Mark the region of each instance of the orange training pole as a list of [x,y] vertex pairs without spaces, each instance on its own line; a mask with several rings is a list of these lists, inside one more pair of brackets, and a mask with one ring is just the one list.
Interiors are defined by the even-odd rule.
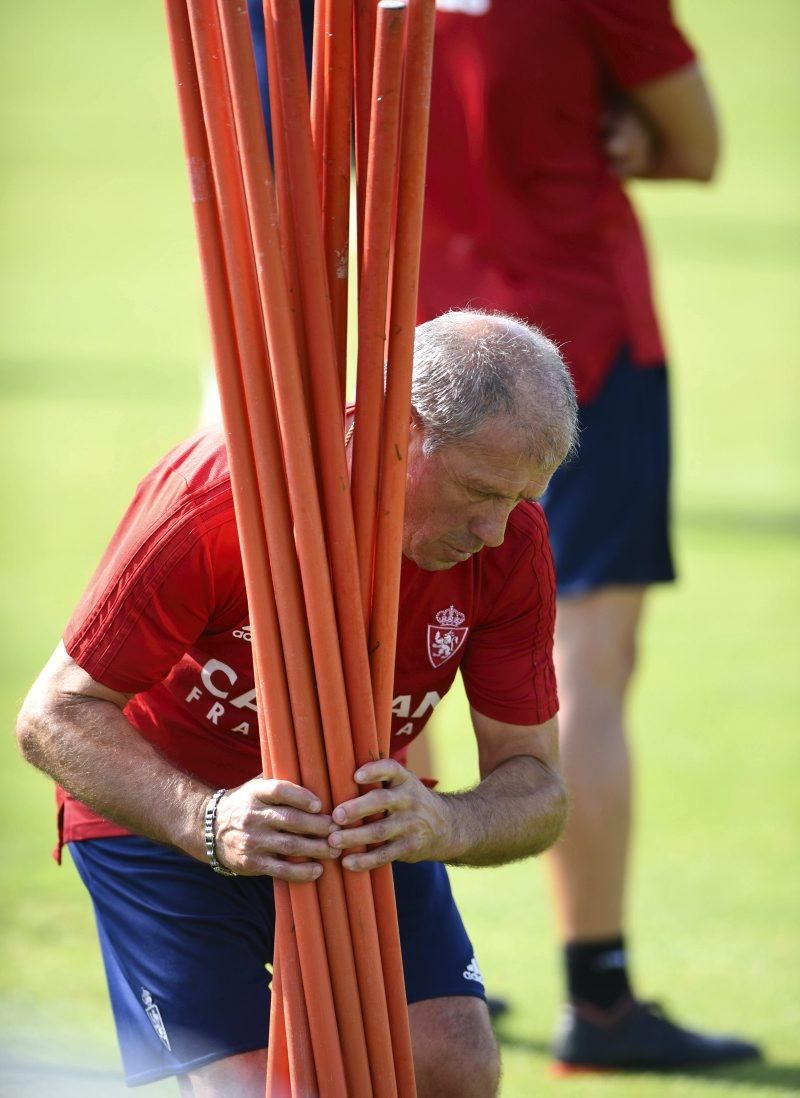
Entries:
[[[286,1025],[287,1047],[292,1098],[305,1098],[325,1093],[325,1085],[319,1081],[320,1067],[306,1051],[312,1043],[308,1028],[308,992],[304,997],[304,986],[301,974],[302,969],[296,923],[293,918],[293,905],[290,901],[285,881],[274,880],[274,887],[276,918],[276,929],[275,956],[280,952],[280,963],[283,971],[281,985]],[[343,1098],[347,1098],[347,1091],[337,1091]]]
[[[294,243],[292,203],[285,163],[284,132],[280,88],[274,72],[274,64],[268,63],[267,68],[268,90],[272,123],[273,175],[276,188],[279,233],[288,295],[295,328],[296,339],[301,361],[305,362],[304,334],[298,282],[296,249]],[[265,37],[267,56],[271,57],[274,53],[270,22],[265,11],[263,15],[265,23]],[[236,13],[243,17],[244,13],[240,8]]]
[[370,612],[374,539],[383,401],[388,289],[397,162],[406,8],[404,0],[381,0],[378,6],[369,149],[365,190],[364,231],[358,319],[358,360],[352,470],[352,497],[362,601],[366,623]]
[[[370,647],[376,717],[379,728],[379,743],[382,753],[389,749],[403,524],[413,342],[417,289],[433,38],[434,0],[412,0],[409,22],[403,108],[401,156],[394,263],[386,403],[384,407],[383,440],[374,579],[374,601],[370,627]],[[410,1043],[397,1047],[399,1029],[393,1026],[396,1062],[405,1069],[405,1081],[413,1093],[413,1064]],[[381,954],[384,964],[395,964],[400,948],[398,936],[382,925]],[[389,905],[393,898],[392,877],[373,873],[376,906]]]
[[354,44],[355,62],[354,69],[355,91],[355,154],[357,197],[357,222],[358,274],[360,280],[363,243],[365,192],[372,97],[377,0],[354,0]]
[[347,357],[349,235],[351,139],[353,95],[353,0],[330,0],[327,4],[324,131],[324,153],[322,161],[322,207],[325,255],[337,358],[342,409],[345,401]]
[[268,1048],[268,1058],[266,1082],[266,1098],[292,1098],[291,1093],[290,1073],[282,985],[282,965],[278,962],[279,950],[279,941],[276,927],[273,957],[273,973],[271,985],[271,997]]
[[381,751],[387,751],[390,736],[407,460],[412,365],[418,287],[435,13],[435,0],[410,0],[406,68],[404,89],[394,265],[393,274],[386,398],[384,409],[382,458],[378,510],[373,610],[370,627],[370,649],[374,699]]
[[324,113],[325,111],[327,74],[326,67],[326,37],[328,32],[329,18],[328,8],[331,0],[314,0],[314,16],[310,89],[310,115],[312,135],[320,194],[322,190],[323,164],[325,135]]

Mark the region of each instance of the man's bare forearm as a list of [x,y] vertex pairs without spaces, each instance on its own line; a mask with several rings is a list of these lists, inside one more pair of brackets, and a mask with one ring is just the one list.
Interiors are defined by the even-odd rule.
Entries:
[[563,781],[557,772],[531,756],[515,756],[502,762],[471,791],[439,794],[447,825],[438,859],[450,864],[476,866],[498,865],[539,854],[554,843],[563,829],[567,814],[567,799]]
[[202,825],[203,812],[210,792],[207,786],[171,765],[136,732],[115,703],[95,698],[60,696],[55,703],[33,689],[20,714],[17,729],[20,747],[27,760],[59,782],[71,794],[105,818],[153,840],[178,847],[194,857],[203,858]]

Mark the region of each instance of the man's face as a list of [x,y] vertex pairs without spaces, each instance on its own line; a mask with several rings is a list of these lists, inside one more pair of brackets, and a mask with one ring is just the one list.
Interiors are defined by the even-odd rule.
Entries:
[[403,553],[421,568],[432,571],[446,569],[466,560],[485,546],[499,546],[504,540],[506,525],[511,512],[522,500],[539,498],[545,490],[555,469],[543,469],[525,455],[518,432],[509,430],[506,418],[497,417],[485,422],[469,439],[446,445],[429,455],[423,453],[424,432],[418,423],[411,424],[403,544]]

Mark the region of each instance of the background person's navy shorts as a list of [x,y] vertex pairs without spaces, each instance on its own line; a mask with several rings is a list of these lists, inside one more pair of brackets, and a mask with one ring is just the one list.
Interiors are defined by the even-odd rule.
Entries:
[[559,596],[579,595],[601,586],[643,584],[671,581],[674,577],[669,531],[670,448],[668,383],[666,367],[635,368],[626,350],[622,350],[597,398],[580,408],[579,450],[576,457],[557,470],[541,502],[548,518]]
[[[264,966],[272,960],[274,921],[271,877],[227,878],[213,873],[209,867],[175,850],[136,836],[70,842],[70,853],[92,897],[127,1084],[135,1085],[195,1069],[219,1058],[267,1046],[270,977]],[[453,899],[445,866],[437,862],[393,865],[407,997],[409,1002],[454,995],[484,998],[484,988],[470,942]]]

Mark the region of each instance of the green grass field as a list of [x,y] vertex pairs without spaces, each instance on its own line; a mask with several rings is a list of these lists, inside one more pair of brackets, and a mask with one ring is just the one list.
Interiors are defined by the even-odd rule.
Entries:
[[[672,358],[676,430],[676,529],[682,581],[653,595],[633,709],[639,771],[637,840],[631,905],[635,970],[640,988],[699,1024],[744,1032],[764,1042],[769,1057],[763,1065],[691,1077],[548,1079],[546,1048],[560,996],[558,963],[542,873],[534,864],[455,873],[455,885],[492,989],[511,998],[515,1011],[501,1029],[505,1067],[504,1096],[778,1095],[800,1091],[800,958],[798,622],[800,311],[797,306],[800,265],[800,7],[795,0],[685,0],[677,9],[704,51],[725,122],[726,152],[720,182],[709,189],[654,184],[637,192],[652,239]],[[70,865],[58,870],[49,858],[53,829],[51,784],[19,761],[11,732],[18,703],[52,648],[140,473],[194,425],[207,338],[161,7],[136,0],[73,0],[68,6],[32,0],[0,10],[0,134],[3,184],[0,199],[0,376],[5,460],[2,482],[2,632],[0,814],[3,896],[0,908],[0,1094],[107,1096],[116,1092],[116,1051],[89,903]],[[437,723],[446,785],[469,782],[476,772],[461,699],[454,694]]]

